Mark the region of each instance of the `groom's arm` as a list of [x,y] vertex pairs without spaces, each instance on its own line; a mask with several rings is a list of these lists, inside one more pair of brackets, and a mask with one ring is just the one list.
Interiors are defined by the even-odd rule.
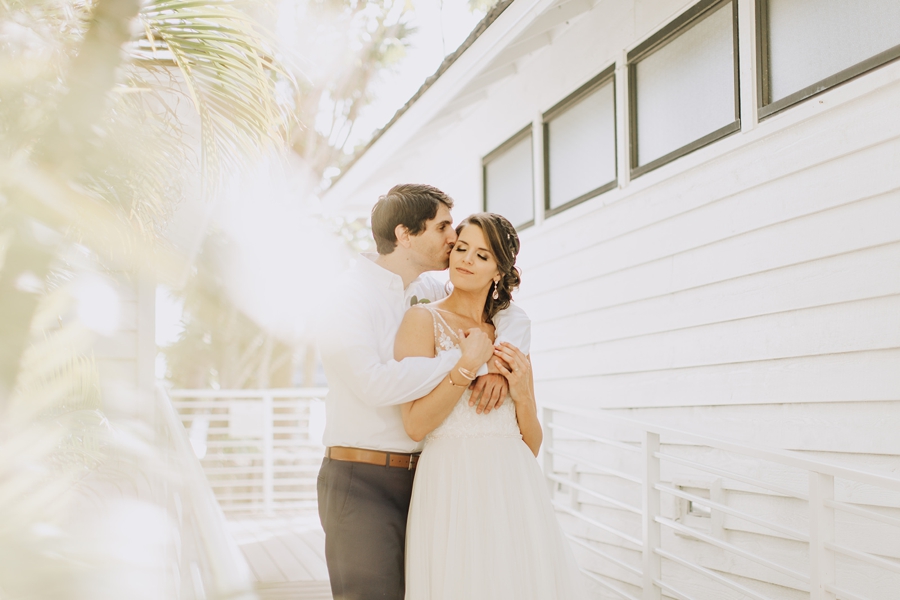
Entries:
[[340,378],[360,400],[371,406],[379,407],[403,404],[426,395],[437,386],[459,359],[461,355],[458,349],[440,353],[436,358],[411,357],[400,361],[392,360],[382,362],[377,349],[380,343],[373,320],[378,316],[358,306],[347,306],[330,312],[322,321],[317,337],[318,347],[328,376]]
[[[492,320],[495,326],[495,345],[507,342],[517,347],[526,355],[530,353],[531,333],[531,322],[525,311],[516,305],[511,303],[509,307],[497,313]],[[470,406],[476,406],[476,411],[488,413],[492,410],[502,405],[508,390],[508,383],[494,366],[492,360],[487,362],[491,367],[491,374],[485,374],[479,371],[479,376],[474,385],[469,402]]]
[[496,333],[495,338],[495,346],[503,342],[507,342],[515,346],[525,354],[530,354],[531,334],[531,322],[525,311],[512,302],[509,307],[497,313],[493,319]]

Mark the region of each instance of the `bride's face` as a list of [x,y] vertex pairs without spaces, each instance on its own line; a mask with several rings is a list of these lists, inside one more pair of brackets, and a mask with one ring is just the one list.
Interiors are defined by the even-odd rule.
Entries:
[[450,263],[449,276],[454,288],[474,292],[488,289],[492,282],[500,277],[497,264],[482,230],[476,225],[467,225],[461,230],[458,238],[450,254]]

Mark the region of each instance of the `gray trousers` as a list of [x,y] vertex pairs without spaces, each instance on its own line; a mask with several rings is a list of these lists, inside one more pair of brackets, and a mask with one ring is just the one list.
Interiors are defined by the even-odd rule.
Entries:
[[325,532],[325,553],[334,600],[404,600],[405,588],[404,559],[406,526],[415,471],[392,467],[378,466],[324,458],[317,480],[318,509],[321,523]]

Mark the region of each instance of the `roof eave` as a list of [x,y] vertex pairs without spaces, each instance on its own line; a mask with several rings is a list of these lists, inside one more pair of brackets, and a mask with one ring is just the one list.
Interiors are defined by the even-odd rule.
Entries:
[[480,75],[488,64],[556,0],[502,0],[485,18],[455,53],[447,57],[438,70],[372,139],[365,149],[323,195],[323,200],[336,208],[344,202],[414,136],[456,98],[458,92]]

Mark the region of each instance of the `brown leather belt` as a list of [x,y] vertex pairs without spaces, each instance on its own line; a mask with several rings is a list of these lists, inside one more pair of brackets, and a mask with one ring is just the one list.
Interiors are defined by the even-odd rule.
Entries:
[[415,469],[419,456],[418,454],[409,454],[379,451],[355,448],[343,447],[326,447],[325,456],[334,460],[363,463],[368,464],[401,468],[411,470]]

